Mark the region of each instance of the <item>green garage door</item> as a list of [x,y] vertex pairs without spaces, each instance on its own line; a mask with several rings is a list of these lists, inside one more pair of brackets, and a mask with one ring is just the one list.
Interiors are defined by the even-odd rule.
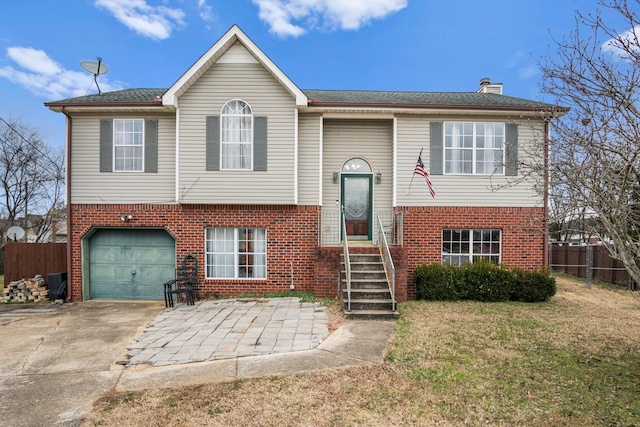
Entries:
[[175,241],[165,230],[143,229],[103,229],[96,232],[89,240],[89,294],[91,299],[119,299],[160,300],[164,299],[162,283],[175,277]]

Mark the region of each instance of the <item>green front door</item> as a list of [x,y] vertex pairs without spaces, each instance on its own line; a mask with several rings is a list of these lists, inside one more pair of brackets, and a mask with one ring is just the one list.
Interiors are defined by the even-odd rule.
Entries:
[[372,232],[372,175],[368,174],[347,174],[343,173],[341,176],[341,197],[348,240],[371,240]]
[[91,299],[117,299],[160,300],[164,298],[163,283],[173,278],[175,274],[175,241],[166,231],[155,229],[101,229],[91,236],[89,242],[89,293]]

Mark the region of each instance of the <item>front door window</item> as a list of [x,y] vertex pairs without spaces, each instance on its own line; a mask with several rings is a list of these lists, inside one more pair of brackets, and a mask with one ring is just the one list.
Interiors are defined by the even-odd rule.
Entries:
[[351,240],[371,240],[372,210],[372,174],[371,169],[368,163],[362,159],[356,158],[348,161],[344,166],[342,170],[341,181],[341,196],[344,213],[347,237]]

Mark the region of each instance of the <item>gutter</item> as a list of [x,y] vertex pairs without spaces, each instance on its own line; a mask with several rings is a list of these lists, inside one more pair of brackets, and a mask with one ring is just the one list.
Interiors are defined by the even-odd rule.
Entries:
[[64,106],[62,106],[61,111],[67,118],[66,159],[66,168],[65,172],[66,178],[65,186],[66,210],[67,240],[67,300],[72,302],[72,296],[71,277],[72,273],[71,266],[71,247],[72,239],[71,216],[71,154],[72,132],[72,119],[69,113],[65,111]]
[[56,102],[44,103],[45,106],[54,111],[64,112],[64,108],[86,108],[93,107],[116,108],[116,109],[123,108],[130,108],[135,107],[139,108],[144,107],[149,107],[163,109],[167,109],[162,103],[160,98],[160,101],[141,101],[119,102],[110,102],[106,101],[92,102],[76,102],[62,103]]

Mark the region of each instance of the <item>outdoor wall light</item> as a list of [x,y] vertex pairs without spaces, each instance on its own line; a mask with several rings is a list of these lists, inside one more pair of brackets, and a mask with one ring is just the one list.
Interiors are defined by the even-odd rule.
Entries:
[[378,172],[376,172],[375,176],[376,184],[380,184],[381,182],[382,174],[379,170]]
[[340,172],[334,171],[332,174],[332,179],[334,184],[336,184],[338,183],[339,173]]
[[130,214],[126,215],[121,215],[121,220],[127,222],[132,220],[133,218],[134,217]]

